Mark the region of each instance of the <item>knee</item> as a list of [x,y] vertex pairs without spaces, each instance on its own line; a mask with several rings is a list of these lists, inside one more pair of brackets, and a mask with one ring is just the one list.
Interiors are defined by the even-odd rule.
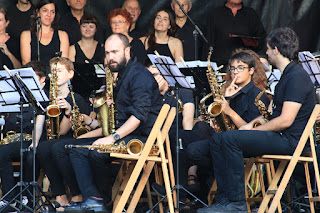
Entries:
[[96,150],[91,150],[93,151],[89,151],[89,153],[88,157],[91,162],[97,163],[103,165],[109,162],[110,160],[110,154],[108,153],[100,153]]
[[51,152],[46,143],[39,143],[39,145],[37,147],[37,158],[42,159],[48,158],[48,156],[49,156]]

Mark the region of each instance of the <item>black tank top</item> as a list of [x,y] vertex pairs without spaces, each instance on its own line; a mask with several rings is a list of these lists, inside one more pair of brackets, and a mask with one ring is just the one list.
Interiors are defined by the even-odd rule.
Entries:
[[75,52],[76,50],[75,58],[75,62],[78,63],[87,63],[84,61],[88,61],[94,63],[103,63],[104,57],[104,49],[98,41],[98,43],[96,47],[95,52],[92,58],[90,59],[86,57],[86,56],[80,47],[80,46],[77,41],[74,45],[75,45]]
[[[40,43],[39,47],[40,51],[40,61],[44,63],[46,66],[48,72],[49,63],[50,59],[57,56],[60,50],[60,40],[58,32],[58,30],[54,30],[53,36],[51,41],[48,45],[44,45]],[[38,60],[37,45],[37,38],[35,33],[31,32],[31,60]]]
[[161,55],[168,56],[172,58],[174,62],[175,60],[175,59],[172,54],[169,48],[168,43],[166,44],[160,44],[156,43],[154,48],[150,48],[150,46],[147,51],[147,54],[154,54],[154,51],[157,50],[157,52]]

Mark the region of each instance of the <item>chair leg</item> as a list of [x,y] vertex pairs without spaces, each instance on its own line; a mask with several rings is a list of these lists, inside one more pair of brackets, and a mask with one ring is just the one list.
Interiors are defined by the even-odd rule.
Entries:
[[304,162],[305,173],[307,188],[309,200],[310,209],[311,213],[315,213],[314,204],[312,192],[312,188],[310,179],[310,175],[309,171],[308,164],[307,162]]

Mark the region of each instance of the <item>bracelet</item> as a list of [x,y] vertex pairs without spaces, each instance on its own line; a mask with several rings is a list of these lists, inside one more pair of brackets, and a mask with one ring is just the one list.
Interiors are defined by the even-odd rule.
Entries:
[[70,113],[66,115],[66,114],[64,115],[68,118],[70,118],[71,114],[71,111]]
[[94,120],[93,117],[91,121],[88,125],[89,127],[93,122]]

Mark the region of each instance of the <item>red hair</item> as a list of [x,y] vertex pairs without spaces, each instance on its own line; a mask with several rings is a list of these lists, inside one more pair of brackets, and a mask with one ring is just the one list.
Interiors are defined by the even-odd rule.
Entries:
[[130,14],[126,9],[121,8],[117,8],[113,10],[112,10],[109,14],[107,19],[110,25],[111,25],[111,19],[119,15],[123,16],[130,25],[131,27],[132,19],[132,18]]

